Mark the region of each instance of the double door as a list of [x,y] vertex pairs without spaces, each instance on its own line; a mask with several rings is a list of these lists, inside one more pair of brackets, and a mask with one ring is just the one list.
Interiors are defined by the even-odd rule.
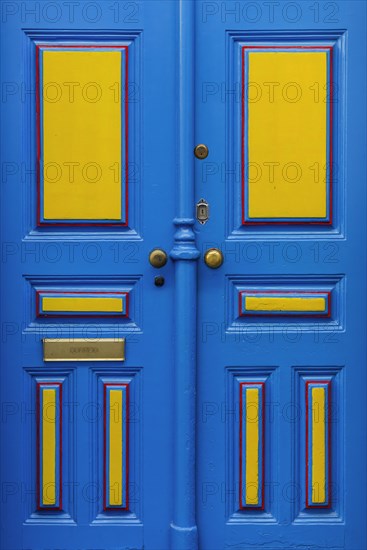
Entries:
[[194,2],[186,0],[174,2],[2,2],[2,175],[1,200],[2,261],[1,466],[1,549],[11,550],[222,549],[340,548],[359,550],[366,545],[365,421],[366,225],[364,96],[365,76],[365,4],[358,2]]

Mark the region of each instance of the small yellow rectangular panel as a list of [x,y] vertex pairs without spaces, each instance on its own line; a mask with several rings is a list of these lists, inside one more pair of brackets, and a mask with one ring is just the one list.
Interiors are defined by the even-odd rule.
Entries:
[[246,504],[255,505],[258,503],[259,473],[259,390],[255,388],[246,390]]
[[320,387],[312,388],[312,503],[324,503],[325,501],[326,480],[325,467],[326,462],[325,423],[325,389]]
[[96,340],[80,339],[66,339],[43,339],[43,359],[45,362],[54,361],[125,361],[125,338],[118,339],[104,338]]
[[[248,113],[248,158],[244,161],[249,165],[248,194],[249,218],[281,218],[325,218],[327,214],[327,185],[326,181],[327,147],[327,104],[325,100],[327,85],[327,52],[281,52],[249,52],[248,57],[248,68],[249,96],[247,101]],[[320,92],[318,99],[315,95],[315,82]]]
[[306,312],[325,312],[326,304],[325,298],[321,297],[315,298],[282,297],[275,297],[263,296],[259,297],[255,296],[245,296],[245,307],[246,311],[273,311]]
[[120,220],[122,211],[121,184],[121,100],[114,92],[115,83],[121,84],[121,51],[43,51],[43,153],[44,177],[43,196],[44,218],[52,220]]
[[99,297],[90,297],[86,298],[82,297],[42,297],[42,310],[45,312],[104,312],[102,313],[111,312],[123,312],[123,301],[121,298]]
[[122,464],[123,462],[123,392],[120,390],[110,390],[109,403],[110,408],[109,413],[110,422],[109,429],[109,488],[109,503],[113,506],[118,506],[123,504],[122,490],[123,478],[122,480],[123,470]]
[[42,506],[53,506],[56,502],[56,416],[56,389],[42,389],[42,400]]

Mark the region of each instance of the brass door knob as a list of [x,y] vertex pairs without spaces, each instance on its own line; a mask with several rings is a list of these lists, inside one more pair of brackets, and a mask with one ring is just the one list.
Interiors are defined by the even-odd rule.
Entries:
[[213,269],[216,269],[220,267],[223,263],[224,258],[222,253],[219,249],[215,248],[213,248],[206,251],[204,258],[205,264],[209,267]]
[[149,260],[152,266],[156,268],[160,268],[166,265],[168,259],[167,255],[165,251],[157,248],[152,251],[149,256]]
[[209,151],[208,147],[204,144],[199,144],[195,147],[194,151],[195,157],[201,160],[202,160],[208,157]]

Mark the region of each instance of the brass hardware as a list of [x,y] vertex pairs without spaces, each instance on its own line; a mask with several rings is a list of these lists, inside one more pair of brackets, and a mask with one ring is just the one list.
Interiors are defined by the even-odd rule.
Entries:
[[207,250],[206,254],[205,252],[204,260],[207,266],[213,269],[217,269],[218,268],[223,264],[223,260],[224,260],[222,252],[218,249],[217,248],[213,248],[208,250]]
[[97,340],[83,338],[67,339],[46,339],[43,339],[43,359],[45,362],[56,361],[125,361],[125,339],[104,338]]
[[160,276],[156,276],[155,279],[155,286],[160,287],[162,287],[165,283],[165,278]]
[[149,260],[152,266],[156,268],[160,268],[166,265],[168,259],[167,255],[165,251],[157,248],[152,251],[149,256]]
[[209,150],[207,146],[203,144],[199,144],[195,147],[194,151],[195,157],[201,160],[206,159],[209,153]]
[[196,206],[196,217],[200,224],[204,224],[208,221],[209,217],[209,206],[208,202],[204,199],[200,199]]

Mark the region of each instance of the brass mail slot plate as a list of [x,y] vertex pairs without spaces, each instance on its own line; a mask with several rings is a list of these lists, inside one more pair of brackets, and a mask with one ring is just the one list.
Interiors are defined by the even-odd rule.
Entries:
[[45,362],[56,361],[125,361],[125,338],[118,339],[106,338],[95,341],[81,338],[79,339],[43,339],[43,359]]

